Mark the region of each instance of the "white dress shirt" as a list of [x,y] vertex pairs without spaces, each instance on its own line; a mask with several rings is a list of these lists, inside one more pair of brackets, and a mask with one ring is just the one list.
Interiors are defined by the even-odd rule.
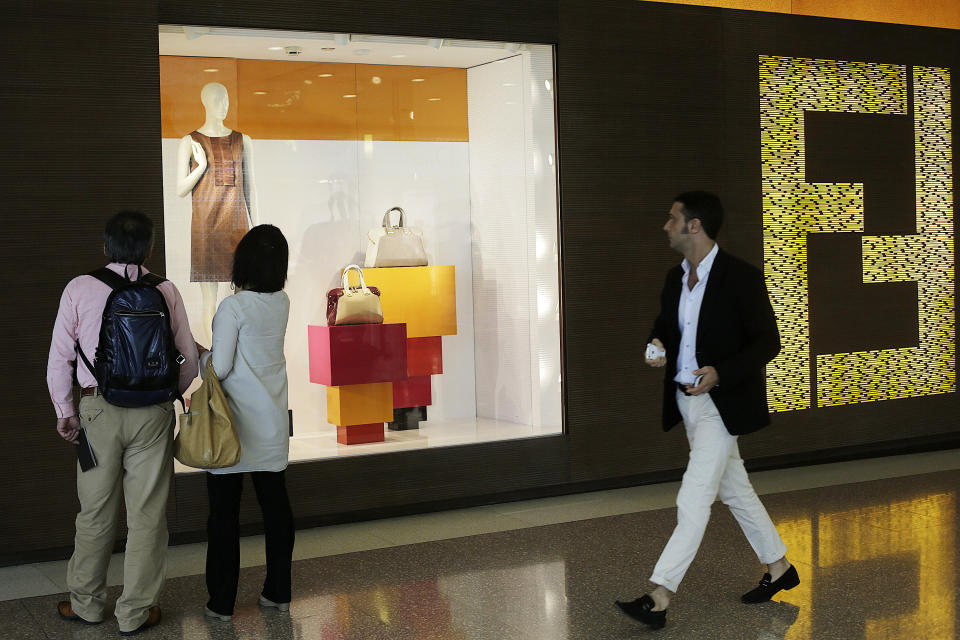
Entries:
[[682,263],[683,272],[681,294],[678,309],[678,322],[681,335],[681,343],[678,356],[677,371],[674,380],[679,383],[693,385],[698,377],[692,372],[700,368],[696,358],[696,339],[701,306],[711,268],[718,251],[718,246],[715,242],[713,247],[709,253],[702,259],[697,267],[697,282],[692,290],[688,287],[688,282],[691,266],[686,257]]

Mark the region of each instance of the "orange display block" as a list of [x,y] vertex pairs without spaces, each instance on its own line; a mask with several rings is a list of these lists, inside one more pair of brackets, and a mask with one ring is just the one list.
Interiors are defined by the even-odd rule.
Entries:
[[424,406],[429,406],[432,402],[431,376],[420,376],[418,377],[411,377],[404,381],[393,382],[393,408],[404,408]]
[[409,377],[443,374],[442,347],[442,341],[440,336],[434,336],[411,339],[406,341],[407,353],[407,373]]
[[376,422],[383,423],[393,420],[393,398],[392,383],[388,382],[381,383],[335,386],[327,386],[327,418],[329,422],[338,426],[370,424]]
[[369,424],[365,424],[342,426],[337,426],[337,442],[346,445],[359,444],[385,441],[384,427],[383,423],[373,423]]
[[[455,268],[451,265],[441,266],[377,268],[364,268],[363,273],[366,284],[380,288],[384,323],[405,323],[407,327],[407,338],[453,335],[457,334]],[[358,277],[352,272],[349,276],[352,287],[358,285]]]

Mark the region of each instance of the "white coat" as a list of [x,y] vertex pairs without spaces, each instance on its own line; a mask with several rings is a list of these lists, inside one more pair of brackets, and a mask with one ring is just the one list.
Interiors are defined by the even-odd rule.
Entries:
[[215,474],[261,471],[281,471],[287,467],[289,450],[288,385],[284,352],[284,343],[289,311],[289,299],[283,291],[268,293],[240,291],[221,302],[213,320],[211,350],[201,357],[201,372],[205,367],[208,358],[212,357],[214,370],[220,379],[236,424],[241,444],[241,458],[237,465],[208,471]]

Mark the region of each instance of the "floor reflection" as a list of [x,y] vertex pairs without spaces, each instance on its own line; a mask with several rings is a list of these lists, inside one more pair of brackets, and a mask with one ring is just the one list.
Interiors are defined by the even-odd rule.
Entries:
[[[294,598],[289,615],[255,606],[265,572],[263,567],[243,568],[236,615],[229,624],[208,620],[202,613],[205,589],[202,575],[169,579],[161,601],[165,621],[154,635],[159,638],[309,640],[588,640],[650,638],[652,633],[615,612],[612,601],[647,589],[647,575],[675,524],[675,510],[663,509],[300,560],[294,563]],[[768,495],[763,498],[800,572],[802,583],[773,602],[750,606],[739,603],[739,595],[755,584],[762,571],[735,521],[718,503],[700,551],[671,607],[666,628],[655,633],[657,640],[832,640],[948,639],[957,635],[957,492],[960,470]],[[53,614],[57,595],[0,603],[0,613],[12,621],[23,613],[37,624],[37,633],[0,622],[0,637],[111,638],[117,634],[115,621],[96,627],[70,627]],[[111,586],[110,599],[120,590]]]

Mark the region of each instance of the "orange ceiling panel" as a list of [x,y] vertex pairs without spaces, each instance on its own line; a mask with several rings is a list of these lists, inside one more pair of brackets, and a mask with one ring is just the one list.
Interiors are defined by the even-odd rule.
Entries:
[[356,64],[252,60],[238,60],[238,84],[243,105],[240,112],[239,129],[254,138],[263,139],[316,140],[355,140],[357,134]]
[[179,138],[195,130],[205,123],[205,111],[200,100],[201,88],[209,82],[219,82],[227,88],[231,106],[223,123],[231,129],[237,128],[238,103],[237,98],[237,69],[236,60],[231,58],[202,58],[194,57],[160,56],[160,86],[162,138]]
[[357,65],[358,124],[359,138],[367,140],[468,141],[467,108],[467,74],[465,69],[377,65]]

